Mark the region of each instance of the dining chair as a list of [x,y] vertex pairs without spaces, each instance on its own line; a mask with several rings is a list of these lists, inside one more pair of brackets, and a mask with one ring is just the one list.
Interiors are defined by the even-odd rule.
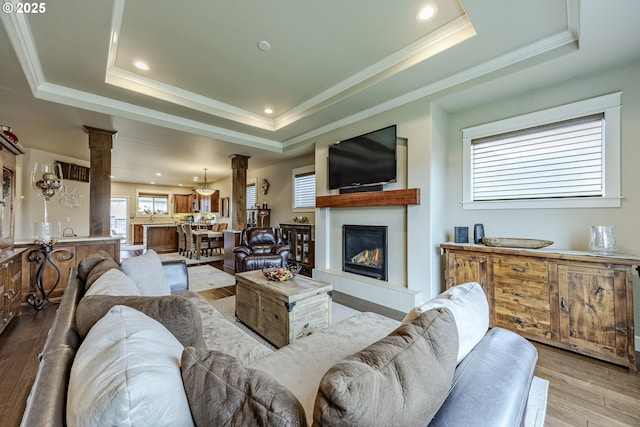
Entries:
[[185,233],[183,229],[182,224],[177,224],[176,227],[177,227],[178,239],[178,252],[179,254],[183,254],[186,250],[186,238]]
[[193,254],[195,254],[197,249],[196,242],[196,236],[194,236],[192,228],[190,224],[183,224],[182,226],[185,236],[185,256],[188,256],[189,258],[193,258]]

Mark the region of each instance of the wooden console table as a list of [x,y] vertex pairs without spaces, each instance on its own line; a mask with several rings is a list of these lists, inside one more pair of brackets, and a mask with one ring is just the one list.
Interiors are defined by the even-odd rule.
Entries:
[[440,245],[446,257],[446,288],[469,281],[476,281],[482,285],[490,305],[490,325],[512,330],[527,338],[627,367],[637,373],[634,339],[633,286],[632,280],[633,266],[640,266],[640,257],[623,255],[597,256],[588,252],[536,249],[521,249],[489,247],[482,245],[446,243]]

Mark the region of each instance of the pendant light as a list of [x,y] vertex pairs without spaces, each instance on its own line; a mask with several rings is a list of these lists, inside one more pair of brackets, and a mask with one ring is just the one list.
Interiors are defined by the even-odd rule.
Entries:
[[205,196],[209,196],[214,193],[215,190],[209,189],[207,187],[207,177],[206,173],[208,168],[204,168],[204,184],[202,188],[198,188],[194,191],[200,195]]

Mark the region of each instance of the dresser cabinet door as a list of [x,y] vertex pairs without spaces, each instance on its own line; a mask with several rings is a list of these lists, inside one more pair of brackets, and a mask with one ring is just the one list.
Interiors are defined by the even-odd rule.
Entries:
[[489,292],[487,286],[487,266],[488,260],[487,256],[472,254],[449,252],[447,259],[447,288],[464,283],[473,282],[477,282],[481,285],[487,296],[489,296]]
[[607,356],[610,360],[621,359],[626,360],[629,354],[627,299],[626,291],[627,269],[615,267],[565,264],[558,264],[560,340],[571,345],[582,353],[598,355],[598,357]]

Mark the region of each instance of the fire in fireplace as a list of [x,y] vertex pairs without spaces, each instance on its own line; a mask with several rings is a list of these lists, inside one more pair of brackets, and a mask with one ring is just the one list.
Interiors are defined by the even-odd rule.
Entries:
[[382,280],[387,280],[387,265],[386,261],[387,241],[387,226],[379,226],[343,225],[343,271],[357,274]]

